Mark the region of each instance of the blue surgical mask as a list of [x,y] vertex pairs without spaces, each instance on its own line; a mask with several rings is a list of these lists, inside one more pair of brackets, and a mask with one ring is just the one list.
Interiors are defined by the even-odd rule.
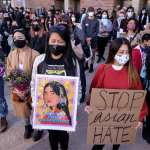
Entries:
[[102,17],[102,19],[107,19],[107,15],[103,14]]

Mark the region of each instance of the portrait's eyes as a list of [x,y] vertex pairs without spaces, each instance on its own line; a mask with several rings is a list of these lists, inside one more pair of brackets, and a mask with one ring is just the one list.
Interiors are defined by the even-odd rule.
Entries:
[[53,95],[56,94],[52,91],[49,92]]
[[46,95],[50,94],[52,95],[56,94],[52,91],[44,91],[44,94]]

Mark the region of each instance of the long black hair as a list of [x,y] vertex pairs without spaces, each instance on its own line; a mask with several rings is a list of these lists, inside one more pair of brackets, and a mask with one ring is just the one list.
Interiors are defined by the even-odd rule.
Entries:
[[62,109],[65,113],[69,121],[70,126],[72,123],[70,114],[68,106],[69,105],[67,93],[65,87],[60,83],[56,81],[54,81],[47,83],[44,87],[43,94],[44,96],[45,90],[48,86],[49,87],[52,88],[53,92],[58,96],[60,96],[61,99],[59,104],[57,104],[57,108],[60,109]]
[[129,42],[126,38],[118,38],[114,40],[113,40],[110,45],[109,50],[109,54],[107,60],[106,64],[107,63],[113,63],[114,62],[114,58],[116,54],[122,45],[124,44],[128,46],[130,58],[131,56],[131,46]]
[[[65,42],[66,44],[66,50],[63,56],[64,63],[67,74],[67,75],[74,76],[76,75],[76,57],[73,51],[71,43],[70,35],[69,26],[66,24],[59,24],[54,26],[53,26],[50,31],[49,38],[47,39],[49,39],[52,33],[58,33]],[[50,55],[49,55],[50,53],[47,49],[46,54],[46,59],[49,59]]]
[[114,58],[120,48],[123,44],[127,45],[129,52],[129,57],[130,57],[129,61],[126,65],[128,68],[129,84],[131,89],[134,89],[136,87],[140,80],[139,81],[139,77],[136,70],[135,69],[132,62],[132,55],[131,46],[128,40],[124,38],[118,38],[114,40],[113,40],[110,45],[108,58],[106,62],[106,64],[113,64],[114,62]]

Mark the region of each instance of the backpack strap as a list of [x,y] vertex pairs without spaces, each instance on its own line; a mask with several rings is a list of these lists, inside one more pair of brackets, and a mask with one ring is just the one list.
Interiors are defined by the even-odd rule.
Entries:
[[137,35],[137,31],[134,36],[130,39],[130,43],[134,40]]

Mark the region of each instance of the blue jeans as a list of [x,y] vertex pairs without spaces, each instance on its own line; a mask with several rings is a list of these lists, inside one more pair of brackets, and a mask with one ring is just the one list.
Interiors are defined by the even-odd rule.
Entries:
[[8,108],[5,97],[4,96],[4,81],[2,77],[0,77],[0,117],[6,117],[6,116],[8,113]]

